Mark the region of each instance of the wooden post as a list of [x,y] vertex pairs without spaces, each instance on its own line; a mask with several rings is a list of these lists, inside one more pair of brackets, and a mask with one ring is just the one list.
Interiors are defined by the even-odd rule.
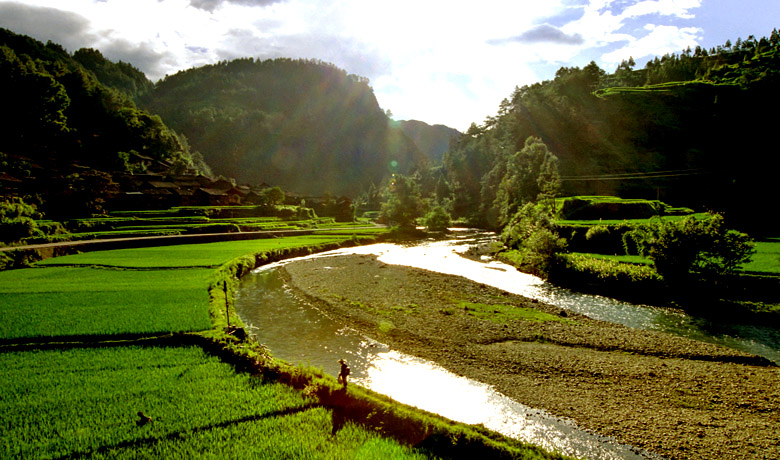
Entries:
[[225,295],[226,313],[227,327],[229,330],[230,326],[229,309],[228,289],[227,285],[227,281],[224,281],[223,285],[224,295]]

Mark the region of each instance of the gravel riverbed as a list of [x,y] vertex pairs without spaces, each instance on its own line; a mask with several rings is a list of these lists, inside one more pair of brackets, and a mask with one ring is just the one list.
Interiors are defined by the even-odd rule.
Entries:
[[[455,373],[493,385],[499,391],[521,403],[576,421],[577,425],[668,458],[780,458],[780,369],[766,360],[739,351],[658,332],[644,331],[594,319],[459,277],[379,262],[375,256],[350,255],[297,260],[285,265],[281,272],[293,288],[339,321],[402,352],[431,360]],[[546,313],[540,321],[507,318],[501,315],[507,305]],[[492,320],[476,313],[486,313]]]

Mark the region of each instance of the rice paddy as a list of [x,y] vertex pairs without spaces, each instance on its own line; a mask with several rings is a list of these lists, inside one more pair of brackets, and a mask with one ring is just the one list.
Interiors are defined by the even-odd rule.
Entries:
[[[277,362],[261,348],[242,343],[223,331],[225,300],[221,289],[209,290],[249,269],[256,259],[246,255],[266,253],[276,257],[292,250],[316,251],[326,245],[370,238],[378,232],[356,230],[283,238],[112,250],[72,255],[45,260],[30,268],[0,272],[0,396],[0,458],[277,458],[336,459],[435,458],[435,452],[410,446],[407,442],[383,433],[382,425],[399,409],[405,414],[391,431],[435,430],[435,444],[450,454],[465,442],[467,451],[499,452],[512,458],[561,458],[531,446],[503,443],[465,427],[450,428],[449,422],[432,421],[429,416],[397,407],[397,403],[360,392],[355,401],[374,423],[364,424],[363,414],[345,418],[313,394],[278,381],[239,371],[238,363],[260,359],[272,369],[309,379],[321,390],[331,385],[329,377]],[[230,364],[206,352],[206,347],[232,357]]]
[[[198,347],[125,347],[31,351],[0,353],[0,365],[7,371],[0,375],[0,410],[3,430],[0,458],[357,458],[430,458],[362,427],[349,423],[333,435],[330,411],[288,386],[277,383],[265,383],[247,374],[236,373],[232,367],[205,353]],[[139,412],[152,419],[143,424]]]

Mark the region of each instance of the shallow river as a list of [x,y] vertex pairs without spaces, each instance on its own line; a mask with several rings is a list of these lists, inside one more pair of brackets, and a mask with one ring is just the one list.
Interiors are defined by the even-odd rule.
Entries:
[[[275,270],[283,262],[259,268],[243,279],[236,300],[236,309],[254,337],[269,348],[275,356],[290,362],[316,366],[335,376],[339,369],[338,359],[346,358],[352,370],[351,381],[391,397],[400,402],[418,407],[464,423],[481,424],[494,431],[572,456],[597,459],[655,458],[650,454],[579,429],[574,423],[522,405],[496,392],[490,386],[455,375],[433,363],[397,352],[333,321],[311,305],[295,296],[282,282]],[[674,311],[619,302],[604,297],[579,294],[552,286],[536,277],[518,272],[513,267],[493,261],[474,261],[458,255],[477,241],[472,235],[449,241],[431,241],[411,246],[380,244],[334,251],[310,257],[325,257],[342,254],[375,254],[385,263],[411,266],[465,277],[515,293],[534,298],[596,318],[616,322],[643,329],[661,330],[746,350],[780,362],[780,333],[771,329],[717,325]]]

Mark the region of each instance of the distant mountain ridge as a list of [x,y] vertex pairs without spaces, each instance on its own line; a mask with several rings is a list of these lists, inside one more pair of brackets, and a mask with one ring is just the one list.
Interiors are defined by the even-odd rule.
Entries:
[[[129,63],[108,61],[95,49],[80,49],[71,54],[55,43],[43,44],[31,38],[2,29],[0,44],[6,46],[4,77],[16,111],[5,110],[6,127],[15,126],[0,144],[0,150],[34,158],[42,154],[68,164],[74,162],[106,172],[143,172],[135,161],[140,155],[168,161],[177,170],[191,169],[234,178],[240,183],[277,185],[303,195],[346,195],[352,197],[384,182],[394,173],[410,174],[440,160],[448,141],[441,127],[412,122],[400,125],[390,120],[380,107],[366,78],[354,75],[323,61],[278,59],[264,61],[246,58],[182,71],[155,84]],[[32,92],[40,84],[51,89],[53,103],[35,99]],[[57,67],[68,70],[59,76],[54,73]],[[30,81],[19,87],[13,86],[22,81]]]
[[444,153],[448,150],[453,139],[457,140],[462,134],[458,130],[439,124],[432,125],[418,120],[404,120],[398,122],[401,128],[412,140],[428,157],[434,164],[440,164]]
[[345,195],[353,197],[396,173],[409,174],[428,165],[429,159],[399,127],[394,126],[380,107],[367,80],[321,61],[278,59],[264,61],[246,58],[187,70],[165,78],[139,101],[142,106],[159,115],[177,131],[185,135],[193,149],[199,151],[215,173],[235,178],[238,182],[251,184],[266,182],[296,193]]

